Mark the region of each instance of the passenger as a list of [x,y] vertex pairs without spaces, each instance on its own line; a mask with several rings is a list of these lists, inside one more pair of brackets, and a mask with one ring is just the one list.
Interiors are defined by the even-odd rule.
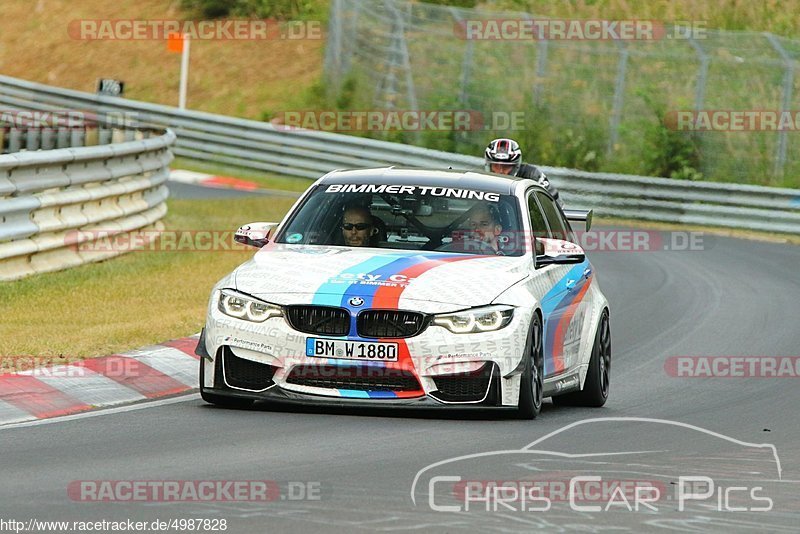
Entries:
[[475,239],[487,244],[497,253],[499,250],[499,237],[503,230],[498,207],[490,203],[482,203],[476,205],[471,209],[467,222],[467,228],[472,230]]

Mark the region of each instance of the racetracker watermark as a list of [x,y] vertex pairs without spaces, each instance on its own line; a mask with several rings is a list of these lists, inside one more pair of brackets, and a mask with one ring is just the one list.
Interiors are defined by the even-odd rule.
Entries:
[[[47,357],[21,356],[7,356],[0,359],[0,376],[19,374],[39,379],[56,378],[83,378],[94,379],[99,375],[113,379],[120,378],[131,379],[135,378],[152,377],[154,370],[147,364],[134,358],[116,355],[84,359],[63,356],[55,357]],[[71,359],[75,361],[66,362]]]
[[234,240],[235,232],[224,230],[188,230],[142,231],[131,233],[120,233],[114,230],[104,230],[77,230],[68,232],[65,237],[65,244],[72,250],[83,253],[132,252],[130,251],[145,252],[241,252],[247,250],[252,250]]
[[101,114],[77,110],[53,110],[47,111],[10,109],[4,110],[0,109],[0,128],[14,128],[22,130],[41,130],[78,129],[92,128],[100,126],[109,127],[124,127],[138,122],[138,114],[134,112],[110,112]]
[[282,500],[293,501],[320,501],[322,497],[322,483],[317,481],[234,480],[79,480],[68,483],[67,493],[70,500],[78,502],[270,502]]
[[[574,241],[572,235],[558,234],[556,239],[550,239],[548,234],[523,232],[502,232],[498,237],[499,247],[505,252],[530,249],[535,240],[542,243],[537,248],[537,253],[552,254],[567,254],[577,252],[575,245],[588,252],[625,252],[702,251],[709,250],[714,244],[713,236],[700,231],[658,231],[621,229],[619,230],[595,230],[574,232]],[[471,230],[455,230],[452,235],[454,241],[463,241],[465,251],[480,250],[479,236]]]
[[241,40],[245,41],[260,40],[320,40],[324,38],[322,21],[282,21],[267,19],[203,20],[199,21],[170,19],[77,19],[69,22],[67,32],[72,40],[110,40],[115,41],[166,40],[172,35],[183,35],[193,40]]
[[[235,232],[226,230],[185,230],[143,231],[131,233],[120,233],[114,230],[77,230],[68,232],[63,240],[70,249],[81,253],[140,252],[238,252],[253,250],[234,240]],[[658,231],[621,229],[615,230],[574,231],[575,244],[587,252],[625,252],[702,251],[709,250],[714,244],[713,235],[694,231]],[[535,241],[541,242],[538,252],[548,254],[576,252],[575,248],[561,241],[572,241],[572,236],[560,234],[558,240],[549,239],[547,234],[518,231],[507,231],[498,236],[499,244],[504,253],[531,249]],[[480,253],[482,248],[479,235],[471,230],[459,229],[452,232],[451,237],[455,243],[463,242],[463,251]],[[279,244],[278,247],[297,247],[305,244],[301,243]],[[397,278],[396,282],[406,282]]]
[[795,132],[800,131],[800,110],[677,110],[666,113],[663,123],[670,129],[675,131],[698,132],[709,132],[713,131],[728,132],[761,132],[788,131]]
[[286,111],[277,115],[271,122],[279,129],[293,130],[302,129],[342,132],[385,131],[433,131],[526,130],[527,124],[525,112],[517,111],[512,112],[496,111],[489,113],[473,110],[360,110],[338,111],[329,110],[319,111]]
[[501,40],[524,41],[539,40],[568,41],[653,41],[675,39],[706,39],[707,21],[675,21],[669,24],[663,21],[634,19],[620,20],[594,19],[562,19],[508,18],[506,19],[468,19],[454,23],[454,33],[458,38],[468,40]]
[[664,369],[668,376],[679,378],[800,378],[800,356],[672,356],[665,361]]
[[0,359],[0,376],[4,375],[15,374],[22,372],[35,377],[68,377],[85,376],[90,373],[83,367],[68,364],[69,357],[61,356],[52,356],[48,357],[38,356],[24,356],[5,356]]

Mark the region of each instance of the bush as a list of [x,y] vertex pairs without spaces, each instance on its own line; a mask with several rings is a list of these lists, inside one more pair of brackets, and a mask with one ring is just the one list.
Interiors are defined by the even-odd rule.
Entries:
[[196,13],[205,18],[239,17],[252,18],[266,18],[282,20],[297,19],[324,19],[327,15],[328,2],[324,0],[181,0],[182,9]]
[[183,9],[197,14],[204,18],[214,19],[228,16],[232,7],[235,2],[231,2],[227,0],[181,0],[181,6]]
[[642,172],[647,175],[690,180],[702,180],[704,175],[700,171],[701,160],[700,139],[692,133],[677,131],[667,125],[666,120],[665,106],[661,103],[656,103],[648,93],[640,93],[648,107],[655,114],[656,122],[643,126],[644,148],[643,160],[645,167]]
[[566,127],[562,124],[563,116],[557,122],[552,110],[547,106],[537,106],[525,113],[534,119],[527,129],[519,132],[511,132],[509,135],[520,143],[525,160],[535,164],[564,167],[596,172],[600,167],[600,156],[603,150],[606,134],[599,129],[596,122],[582,118]]

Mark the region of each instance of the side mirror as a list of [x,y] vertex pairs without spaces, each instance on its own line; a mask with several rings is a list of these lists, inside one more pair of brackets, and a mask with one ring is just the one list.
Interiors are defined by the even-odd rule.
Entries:
[[565,264],[578,264],[585,261],[585,252],[579,245],[566,241],[556,239],[536,238],[536,256],[535,267],[538,268],[548,265],[556,264],[560,265]]
[[589,231],[591,227],[592,222],[593,210],[588,210],[564,209],[563,212],[566,218],[571,222],[577,222],[584,223],[585,227],[585,231]]
[[253,247],[260,248],[266,245],[276,228],[278,227],[279,223],[265,222],[255,222],[239,227],[235,233],[234,240],[239,243]]

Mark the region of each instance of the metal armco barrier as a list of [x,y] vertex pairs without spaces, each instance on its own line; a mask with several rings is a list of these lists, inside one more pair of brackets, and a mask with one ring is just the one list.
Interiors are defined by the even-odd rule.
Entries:
[[[32,128],[22,133],[12,128],[3,129],[13,153],[0,155],[0,280],[13,280],[37,273],[59,270],[121,254],[127,250],[113,243],[129,243],[137,236],[140,243],[164,228],[160,220],[166,213],[167,188],[165,184],[173,156],[169,148],[175,141],[175,134],[168,130],[104,128],[88,125],[84,127],[60,128]],[[67,148],[40,149],[49,146],[71,146]]]
[[[482,158],[449,153],[406,145],[326,132],[284,129],[267,123],[212,114],[52,87],[7,77],[0,76],[0,104],[25,109],[75,109],[136,118],[138,122],[172,128],[177,136],[174,153],[184,157],[305,178],[316,178],[333,169],[392,165],[441,169],[483,169]],[[570,169],[541,167],[562,193],[566,204],[575,208],[593,208],[596,215],[788,233],[800,233],[800,190],[723,183],[697,182],[605,173],[589,173]]]

